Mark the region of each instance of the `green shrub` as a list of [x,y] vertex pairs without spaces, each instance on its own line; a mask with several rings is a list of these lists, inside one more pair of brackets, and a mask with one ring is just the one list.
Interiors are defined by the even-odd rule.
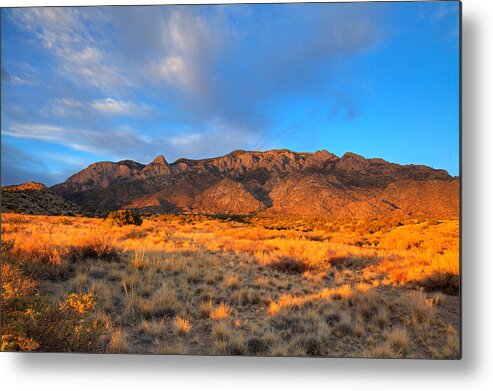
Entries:
[[120,226],[127,225],[135,225],[140,226],[143,222],[141,217],[137,214],[130,210],[124,209],[123,210],[113,211],[109,213],[107,218],[110,223],[116,225]]

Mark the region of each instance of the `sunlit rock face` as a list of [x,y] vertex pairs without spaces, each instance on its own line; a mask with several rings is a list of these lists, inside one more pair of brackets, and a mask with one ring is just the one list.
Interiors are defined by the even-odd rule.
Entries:
[[87,207],[109,209],[125,207],[158,213],[178,213],[183,212],[248,214],[262,212],[295,215],[346,217],[368,217],[395,214],[410,216],[443,217],[458,217],[459,179],[451,176],[445,171],[419,165],[399,165],[377,158],[367,159],[359,155],[349,152],[340,157],[325,150],[312,153],[286,150],[252,151],[236,150],[224,156],[199,160],[181,159],[169,164],[162,154],[146,165],[129,160],[117,162],[96,162],[51,189],[76,203]]

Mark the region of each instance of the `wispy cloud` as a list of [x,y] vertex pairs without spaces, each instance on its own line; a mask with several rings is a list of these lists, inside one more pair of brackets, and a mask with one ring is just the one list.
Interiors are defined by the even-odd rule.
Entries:
[[17,86],[22,85],[30,84],[30,81],[15,75],[11,75],[2,65],[1,70],[1,77],[2,81],[6,83],[10,83]]
[[422,4],[418,4],[417,18],[421,20],[425,20],[431,23],[436,23],[442,21],[448,17],[452,15],[457,15],[459,8],[458,2],[454,1],[436,1],[432,2],[423,2]]
[[104,39],[105,35],[102,29],[105,24],[103,14],[96,8],[83,9],[75,7],[37,7],[35,8],[23,8],[12,10],[9,14],[20,27],[34,34],[44,46],[56,59],[61,68],[58,74],[78,84],[85,83],[102,90],[118,91],[132,83],[124,76],[122,71],[110,52],[109,44]]
[[458,12],[459,8],[459,6],[457,2],[439,2],[436,7],[436,8],[435,12],[430,16],[436,21],[438,21],[443,19],[452,14],[454,14]]
[[85,102],[72,98],[62,98],[48,101],[45,109],[54,114],[57,118],[66,119],[72,119],[76,118],[84,120],[89,119],[93,122],[101,117],[144,117],[153,113],[153,107],[143,103],[136,103],[128,101],[110,98],[100,98]]
[[107,154],[111,156],[130,156],[137,150],[150,145],[149,138],[144,135],[139,135],[127,127],[122,127],[104,132],[44,124],[14,124],[3,131],[3,135],[14,137],[55,143],[69,147],[73,149],[98,154]]
[[101,98],[103,99],[98,99],[91,102],[90,106],[94,109],[105,114],[113,115],[136,116],[140,116],[148,114],[152,110],[151,106],[144,104],[125,101],[108,98]]
[[87,107],[87,106],[78,100],[71,98],[62,98],[60,99],[50,100],[47,104],[46,108],[57,117],[62,118],[67,118],[75,115],[79,115],[83,114]]

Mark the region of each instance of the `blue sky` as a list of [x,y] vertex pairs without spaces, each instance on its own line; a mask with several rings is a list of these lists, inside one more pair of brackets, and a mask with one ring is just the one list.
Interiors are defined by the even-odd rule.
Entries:
[[170,163],[180,157],[201,158],[221,155],[236,149],[259,150],[287,148],[297,151],[328,150],[339,155],[349,151],[368,157],[379,157],[402,164],[424,164],[459,175],[459,19],[458,2],[445,2],[183,6],[2,9],[2,103],[1,107],[2,185],[34,180],[50,185],[60,182],[94,161],[132,159],[146,164],[162,153]]

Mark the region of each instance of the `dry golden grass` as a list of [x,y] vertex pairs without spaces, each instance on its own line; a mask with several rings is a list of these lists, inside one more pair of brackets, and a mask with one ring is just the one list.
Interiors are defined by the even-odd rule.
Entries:
[[213,310],[209,313],[209,317],[215,321],[222,320],[228,317],[231,311],[230,308],[223,303],[220,304],[220,305],[212,309]]
[[182,318],[178,316],[173,321],[173,328],[176,334],[181,336],[185,335],[189,333],[192,327],[191,322],[186,319]]
[[409,344],[409,335],[407,329],[401,327],[390,330],[387,334],[386,337],[389,345],[393,351],[397,353],[404,352]]
[[[459,354],[458,280],[459,276],[458,241],[458,221],[394,220],[346,221],[328,221],[323,219],[264,217],[153,216],[145,217],[142,226],[114,226],[99,218],[34,216],[2,214],[2,251],[6,245],[7,261],[2,264],[2,305],[2,322],[9,322],[9,303],[22,298],[34,298],[37,293],[63,304],[65,310],[99,322],[102,334],[97,345],[94,335],[84,347],[97,346],[97,351],[172,354],[198,354],[292,356],[457,358]],[[36,349],[36,341],[25,337],[8,335],[4,341],[7,351],[15,338],[17,348]],[[65,349],[78,350],[76,345]]]
[[127,332],[123,330],[118,329],[113,331],[109,344],[109,352],[114,353],[127,353],[131,352],[130,344],[128,340],[128,336]]
[[155,338],[164,337],[166,330],[166,323],[163,319],[159,320],[147,320],[143,319],[137,328],[137,331],[142,334]]

